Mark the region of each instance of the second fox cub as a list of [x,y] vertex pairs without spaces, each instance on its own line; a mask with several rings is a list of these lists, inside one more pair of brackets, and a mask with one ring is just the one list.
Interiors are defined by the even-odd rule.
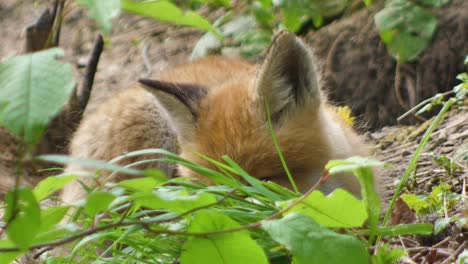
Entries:
[[[357,155],[368,155],[368,150],[356,133],[329,107],[321,90],[314,59],[309,50],[301,40],[289,32],[282,32],[277,35],[269,49],[264,62],[259,68],[241,60],[213,57],[180,66],[160,74],[157,81],[141,80],[146,89],[138,87],[122,91],[101,106],[97,112],[85,118],[74,136],[71,146],[71,155],[92,159],[109,160],[130,151],[147,148],[160,148],[178,152],[183,158],[216,170],[213,165],[196,155],[200,153],[217,160],[226,154],[254,177],[275,181],[285,186],[290,185],[272,140],[266,107],[268,102],[273,128],[284,156],[299,189],[305,190],[319,179],[327,161]],[[354,177],[344,175],[331,178],[321,189],[327,192],[341,186],[354,193],[359,193],[359,186]],[[62,196],[65,202],[71,202],[81,197],[80,185],[76,183],[67,187]],[[180,165],[177,169],[177,175],[202,177]],[[169,166],[160,164],[166,172],[171,172]],[[68,170],[80,169],[69,166]]]

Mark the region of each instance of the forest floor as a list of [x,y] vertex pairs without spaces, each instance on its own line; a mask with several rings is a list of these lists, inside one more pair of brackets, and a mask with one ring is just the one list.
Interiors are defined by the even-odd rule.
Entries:
[[[116,90],[123,89],[136,85],[138,78],[154,76],[163,69],[185,62],[203,32],[194,29],[178,27],[132,15],[125,14],[115,21],[113,32],[107,40],[107,44],[101,58],[90,102],[85,114],[90,114],[100,104],[112,95]],[[466,190],[468,150],[468,113],[466,104],[448,112],[441,125],[435,130],[418,163],[416,172],[411,176],[411,183],[403,192],[421,195],[429,195],[434,187],[446,182],[452,187],[451,192],[466,196],[445,211],[445,217],[456,216],[467,217]],[[430,124],[431,119],[422,124],[414,126],[402,126],[386,127],[376,132],[368,133],[367,137],[376,147],[376,156],[381,160],[391,164],[390,169],[383,171],[381,176],[385,184],[384,200],[388,203],[396,185],[406,169],[424,133]],[[393,244],[404,247],[409,255],[400,262],[405,263],[453,263],[458,255],[468,246],[466,242],[468,234],[467,230],[458,228],[455,224],[451,224],[437,236],[396,238],[392,240]],[[87,18],[83,10],[71,9],[64,21],[60,46],[66,51],[66,59],[76,67],[76,80],[82,80],[87,59],[98,31],[94,22]],[[0,4],[0,33],[3,37],[0,47],[0,60],[20,53],[23,44],[22,30],[40,15],[45,5],[41,4],[35,6],[27,1],[3,0]],[[419,217],[399,201],[392,217],[392,224],[419,222],[432,222],[441,217],[434,214]],[[3,137],[0,141],[1,147],[14,148],[12,138]],[[446,163],[435,161],[445,157],[459,165],[447,167]],[[0,159],[5,158],[6,153],[0,154]]]

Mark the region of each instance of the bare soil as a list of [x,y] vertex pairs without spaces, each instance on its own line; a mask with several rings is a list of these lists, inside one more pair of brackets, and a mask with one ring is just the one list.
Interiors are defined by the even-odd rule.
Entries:
[[[323,64],[323,77],[329,92],[330,99],[338,103],[350,106],[360,121],[361,127],[367,130],[375,130],[386,126],[399,124],[395,118],[404,113],[421,101],[438,93],[450,90],[457,82],[455,78],[457,74],[465,70],[463,62],[468,52],[468,1],[462,0],[453,0],[446,6],[433,9],[432,13],[438,18],[437,30],[430,44],[415,61],[401,65],[397,65],[396,60],[390,56],[381,40],[374,21],[374,15],[382,9],[383,3],[376,3],[369,9],[363,9],[341,19],[317,31],[307,34],[306,39],[316,52],[317,56]],[[411,116],[402,121],[401,124],[414,124],[424,122],[428,116],[420,117]],[[433,113],[437,113],[437,108]]]

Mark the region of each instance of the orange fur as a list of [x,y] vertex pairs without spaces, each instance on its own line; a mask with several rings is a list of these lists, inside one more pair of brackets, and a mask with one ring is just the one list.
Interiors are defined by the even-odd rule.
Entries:
[[[164,148],[171,151],[178,151],[182,157],[214,169],[213,165],[196,155],[200,153],[220,161],[223,155],[227,155],[253,176],[275,181],[285,186],[289,183],[273,143],[266,116],[265,103],[269,102],[275,133],[285,158],[299,188],[304,191],[319,178],[325,165],[328,160],[368,154],[367,147],[359,137],[337,114],[330,110],[320,90],[319,79],[316,75],[314,59],[303,43],[289,32],[283,32],[273,41],[263,65],[258,68],[242,60],[213,57],[186,64],[160,74],[158,80],[163,82],[146,82],[151,88],[137,87],[122,91],[101,106],[97,112],[85,118],[74,136],[71,146],[71,155],[85,158],[107,160],[130,151],[147,148]],[[342,175],[333,178],[322,188],[328,192],[340,186],[358,194],[359,187],[354,177]],[[72,202],[82,197],[81,187],[76,183],[67,187],[62,196],[65,202]],[[185,167],[178,167],[179,175],[203,178]],[[161,167],[168,173],[172,173],[172,167],[162,164],[149,164]],[[68,170],[83,169],[71,165]],[[180,84],[195,84],[188,88]]]

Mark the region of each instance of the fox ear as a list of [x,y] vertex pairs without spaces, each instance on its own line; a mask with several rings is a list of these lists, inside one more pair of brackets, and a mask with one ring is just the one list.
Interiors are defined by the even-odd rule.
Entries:
[[321,95],[318,83],[316,70],[314,64],[314,60],[311,53],[304,43],[297,37],[293,34],[287,31],[283,31],[277,34],[267,52],[266,58],[257,77],[255,89],[257,98],[256,102],[260,112],[266,114],[265,103],[268,102],[271,117],[273,121],[277,121],[286,113],[306,106],[319,107],[321,100]]
[[196,120],[198,116],[199,104],[202,99],[206,96],[207,90],[205,87],[191,84],[181,84],[154,80],[140,79],[139,81],[148,91],[154,95],[170,116],[170,120],[169,121],[178,134],[180,140],[183,142],[189,141],[193,135],[195,127]]

